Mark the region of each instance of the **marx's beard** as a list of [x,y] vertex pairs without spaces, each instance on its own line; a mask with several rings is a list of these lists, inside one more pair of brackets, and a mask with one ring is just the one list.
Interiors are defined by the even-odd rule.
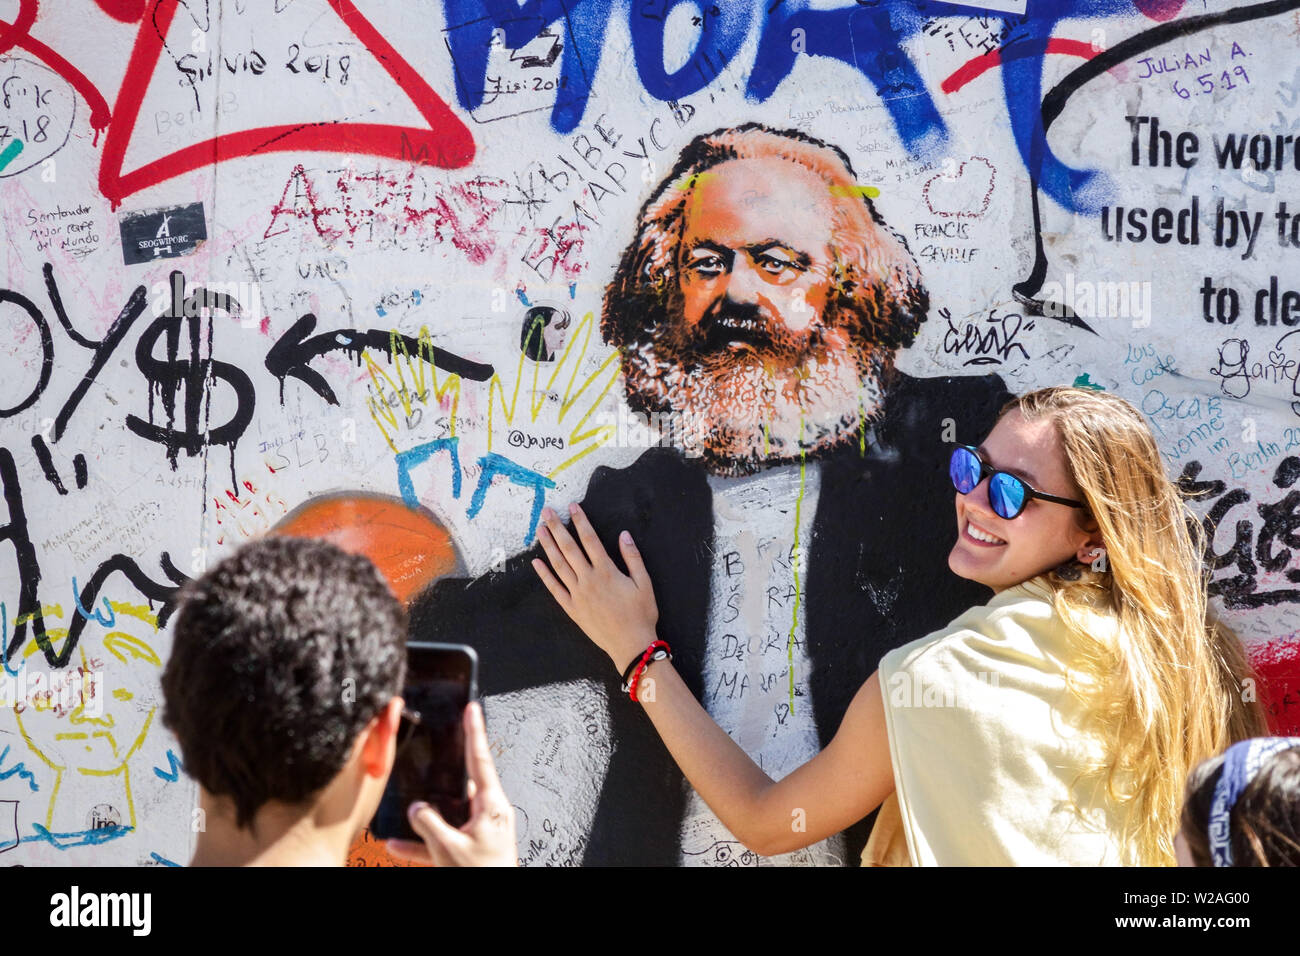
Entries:
[[884,380],[892,366],[892,354],[867,339],[855,317],[833,298],[806,331],[795,333],[757,307],[732,305],[714,311],[693,328],[685,326],[675,295],[654,306],[649,296],[636,296],[636,331],[623,345],[622,365],[629,407],[643,413],[676,413],[691,427],[700,427],[699,446],[707,469],[714,474],[734,476],[752,474],[767,466],[819,457],[847,442],[858,440],[864,427],[881,413]]

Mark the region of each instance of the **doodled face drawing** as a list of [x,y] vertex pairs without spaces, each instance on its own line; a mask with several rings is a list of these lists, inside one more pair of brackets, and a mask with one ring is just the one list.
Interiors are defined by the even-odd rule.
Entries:
[[[68,667],[48,672],[34,637],[26,643],[20,661],[9,661],[10,671],[18,670],[30,692],[34,675],[41,671],[45,686],[15,708],[19,730],[31,751],[56,774],[44,826],[56,829],[90,829],[108,822],[135,827],[135,810],[131,795],[129,762],[147,738],[159,706],[159,683],[162,661],[151,644],[158,632],[157,614],[147,606],[104,598],[83,631]],[[57,646],[68,637],[68,618],[62,605],[47,605],[42,609],[48,638]],[[75,775],[78,807],[67,807],[68,775]]]

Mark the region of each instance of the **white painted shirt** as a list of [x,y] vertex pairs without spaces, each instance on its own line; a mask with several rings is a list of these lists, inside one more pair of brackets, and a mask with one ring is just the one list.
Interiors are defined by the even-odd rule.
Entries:
[[[808,462],[801,481],[799,465],[778,466],[746,478],[709,478],[713,494],[714,548],[702,702],[715,721],[776,781],[812,758],[820,749],[809,690],[810,667],[804,633],[807,556],[819,491],[819,466]],[[799,851],[774,857],[760,857],[744,848],[686,783],[689,791],[682,832],[682,865],[840,865],[843,861],[843,839],[839,835]],[[796,542],[805,556],[801,566],[797,559]],[[791,688],[791,658],[793,666],[793,707]]]

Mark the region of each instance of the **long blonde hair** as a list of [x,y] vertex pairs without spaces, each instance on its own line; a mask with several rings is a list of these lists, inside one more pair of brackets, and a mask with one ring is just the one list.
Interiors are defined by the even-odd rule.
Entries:
[[[1100,755],[1076,783],[1092,779],[1121,810],[1124,843],[1134,864],[1172,864],[1186,777],[1200,761],[1216,755],[1234,741],[1266,733],[1261,709],[1243,689],[1250,668],[1238,638],[1209,616],[1202,527],[1165,471],[1157,444],[1139,412],[1126,400],[1106,392],[1058,386],[1031,392],[1010,401],[1001,412],[1017,411],[1028,420],[1047,418],[1054,423],[1063,445],[1067,467],[1099,529],[1106,556],[1089,565],[1069,563],[1045,575],[1054,592],[1054,606],[1072,633],[1075,656],[1070,665],[1070,688],[1083,705],[1084,725],[1102,744]],[[1099,608],[1115,615],[1118,626],[1112,629],[1095,627]]]

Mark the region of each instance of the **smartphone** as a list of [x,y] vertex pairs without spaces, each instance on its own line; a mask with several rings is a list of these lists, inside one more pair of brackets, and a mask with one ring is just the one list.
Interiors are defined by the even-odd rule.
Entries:
[[427,642],[407,642],[408,665],[403,697],[406,706],[399,731],[395,764],[370,828],[376,839],[420,839],[408,822],[407,809],[413,802],[424,801],[434,806],[452,827],[462,826],[469,818],[463,715],[468,702],[477,697],[477,655],[470,646]]

